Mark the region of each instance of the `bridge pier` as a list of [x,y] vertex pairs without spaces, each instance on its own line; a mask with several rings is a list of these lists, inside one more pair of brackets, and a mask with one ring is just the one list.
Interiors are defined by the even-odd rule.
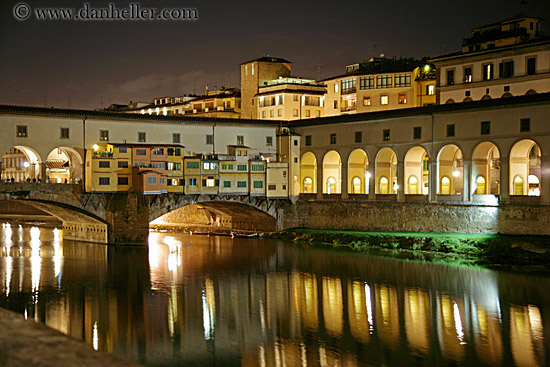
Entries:
[[107,207],[105,214],[105,218],[109,225],[109,231],[108,242],[111,244],[126,244],[147,245],[149,230],[149,206],[144,202],[146,199],[142,193],[129,192],[114,193]]

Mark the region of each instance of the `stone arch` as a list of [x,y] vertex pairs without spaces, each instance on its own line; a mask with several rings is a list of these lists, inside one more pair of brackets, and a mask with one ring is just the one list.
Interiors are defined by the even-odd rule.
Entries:
[[[300,183],[301,187],[300,192],[303,193],[317,193],[317,158],[313,152],[306,152],[301,156],[300,167],[300,176],[301,178]],[[311,181],[311,186],[305,186],[306,182],[306,178],[310,178],[312,182]]]
[[[348,192],[351,194],[365,194],[369,192],[369,179],[370,175],[368,171],[369,162],[368,155],[363,149],[355,149],[349,154],[348,159],[348,183],[349,187]],[[358,183],[356,179],[360,180]]]
[[80,183],[83,177],[82,171],[83,169],[83,163],[82,158],[78,152],[74,149],[69,147],[56,147],[48,155],[46,161],[46,174],[48,182],[57,183]]
[[[405,182],[406,184],[404,190],[404,194],[419,194],[428,195],[429,191],[429,157],[427,152],[422,146],[415,146],[408,150],[405,156],[404,168]],[[414,176],[417,180],[417,184],[415,192],[410,192],[409,178]]]
[[493,98],[489,95],[488,94],[484,95],[481,99],[482,100],[489,100]]
[[[472,153],[472,178],[475,178],[476,189],[473,192],[473,194],[482,195],[487,194],[500,195],[500,152],[497,146],[491,142],[486,141],[478,144],[474,149]],[[477,180],[480,176],[484,178],[483,187],[478,190],[477,185],[481,182]]]
[[455,103],[455,100],[451,98],[450,98],[444,103],[446,104],[450,104]]
[[[383,147],[377,154],[375,163],[376,181],[376,194],[382,194],[382,191],[385,191],[384,194],[394,194],[395,190],[394,188],[397,183],[397,154],[391,147]],[[385,185],[385,180],[387,180],[388,186],[387,190],[384,189]]]
[[37,151],[32,148],[25,146],[19,146],[19,145],[11,148],[2,155],[1,178],[4,181],[14,178],[14,181],[36,180],[41,177],[41,164],[43,163],[41,158]]
[[[541,160],[542,156],[540,147],[533,139],[523,139],[516,142],[512,147],[510,151],[509,165],[510,181],[510,192],[512,195],[523,195],[540,196],[542,186],[541,165]],[[515,182],[516,177],[520,177],[522,180],[522,193],[520,194],[516,190],[517,188]],[[538,179],[538,183],[534,183],[533,179],[531,185],[529,182],[529,176],[534,176]]]
[[474,100],[470,97],[465,97],[463,100],[463,102],[471,102]]
[[[439,186],[437,192],[440,195],[459,195],[463,193],[463,154],[461,149],[457,145],[449,144],[440,149],[437,156],[438,180]],[[443,185],[442,187],[443,178],[447,178],[449,181],[449,192],[443,193]]]
[[171,206],[163,207],[164,211],[153,211],[150,215],[150,226],[160,229],[178,227],[186,227],[194,230],[225,231],[237,230],[246,231],[276,231],[276,219],[270,214],[252,205],[235,201],[213,200],[205,199],[207,200],[197,202],[191,201],[183,202],[179,202],[180,206],[174,204],[175,208]]
[[506,92],[502,94],[501,98],[509,98],[514,96],[510,93],[510,92]]
[[538,93],[535,91],[536,90],[530,89],[524,94],[527,95],[534,95]]
[[329,192],[332,194],[341,194],[341,157],[339,153],[335,150],[331,150],[326,153],[323,158],[323,193],[328,194],[328,181],[331,176],[335,181],[335,192]]

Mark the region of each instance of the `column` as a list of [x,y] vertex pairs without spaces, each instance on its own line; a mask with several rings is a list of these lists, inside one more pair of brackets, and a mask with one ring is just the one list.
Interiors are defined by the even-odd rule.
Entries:
[[547,157],[549,155],[543,155],[541,159],[541,184],[540,182],[541,188],[541,204],[550,205],[550,161]]
[[439,171],[437,163],[434,159],[430,159],[429,176],[429,196],[428,198],[429,202],[435,202],[437,201],[437,197],[439,180]]
[[348,156],[350,155],[344,157],[342,153],[338,152],[341,154],[342,165],[341,166],[341,198],[343,199],[347,199],[348,197],[349,184],[348,163]]
[[43,163],[39,163],[40,171],[40,176],[39,176],[42,182],[46,182],[47,178],[46,168],[46,164],[44,161]]
[[[398,161],[397,164],[397,183],[399,187],[398,188],[396,193],[397,195],[397,202],[401,202],[405,201],[404,188],[405,188],[404,169],[404,161]],[[420,178],[419,184],[421,185],[421,180]]]
[[509,193],[510,185],[509,180],[510,176],[509,171],[509,157],[502,157],[501,155],[500,160],[500,203],[508,203],[510,199],[510,191]]
[[317,167],[317,175],[316,184],[317,196],[317,200],[321,200],[323,196],[323,189],[324,185],[323,180],[323,164],[322,159],[320,162],[318,158],[317,159],[318,154],[314,154],[316,155]]
[[369,177],[368,176],[369,184],[368,200],[373,201],[376,199],[375,192],[376,192],[375,181],[375,174],[374,170],[375,164],[371,164],[369,161],[368,169]]
[[473,161],[464,159],[463,162],[463,201],[471,202],[472,198],[471,194],[472,190],[472,186],[471,185],[472,179],[471,174],[472,176],[472,162]]

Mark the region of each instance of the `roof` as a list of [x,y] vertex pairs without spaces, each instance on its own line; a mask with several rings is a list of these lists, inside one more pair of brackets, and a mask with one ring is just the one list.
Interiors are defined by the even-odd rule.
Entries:
[[243,145],[228,145],[228,147],[235,148],[243,148],[250,149],[250,147]]
[[108,144],[117,147],[138,148],[149,148],[168,147],[172,147],[183,148],[186,146],[179,144],[153,144],[147,143],[149,144],[135,143],[106,143]]
[[191,115],[169,115],[167,116],[159,115],[137,114],[101,111],[68,109],[9,105],[0,105],[0,114],[27,115],[34,115],[41,116],[75,118],[84,120],[95,119],[114,120],[132,122],[152,122],[182,124],[226,125],[255,126],[266,127],[279,125],[279,121],[235,118],[211,117],[194,117]]
[[262,57],[244,62],[239,64],[240,65],[241,65],[253,62],[259,62],[278,63],[289,63],[291,64],[292,62],[285,59],[276,57],[275,57],[266,56]]
[[530,16],[524,13],[518,13],[518,14],[500,21],[480,26],[478,26],[472,29],[472,31],[473,31],[484,28],[491,27],[503,24],[503,23],[507,23],[525,18],[531,18],[541,20],[543,19],[538,17],[532,16]]
[[373,75],[395,73],[412,72],[418,67],[416,66],[414,67],[406,67],[388,70],[384,70],[358,71],[351,72],[323,79],[317,82],[322,82],[341,78],[357,76],[369,75]]
[[550,103],[550,92],[544,93],[505,98],[498,98],[485,100],[428,106],[371,112],[341,115],[338,116],[315,118],[303,120],[285,121],[291,127],[298,127],[315,126],[340,123],[361,122],[397,118],[421,116],[422,115],[431,115],[435,113],[441,113],[488,108],[501,108],[507,106],[521,105],[523,104]]

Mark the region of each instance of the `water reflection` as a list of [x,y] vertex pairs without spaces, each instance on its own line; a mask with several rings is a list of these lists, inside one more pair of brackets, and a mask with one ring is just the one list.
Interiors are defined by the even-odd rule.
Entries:
[[478,269],[403,262],[357,255],[300,248],[278,242],[152,233],[149,248],[117,247],[62,241],[58,230],[2,224],[0,236],[0,306],[12,309],[70,335],[83,339],[95,349],[108,351],[149,366],[187,365],[192,366],[407,366],[451,365],[534,366],[548,365],[550,299],[548,278]]

